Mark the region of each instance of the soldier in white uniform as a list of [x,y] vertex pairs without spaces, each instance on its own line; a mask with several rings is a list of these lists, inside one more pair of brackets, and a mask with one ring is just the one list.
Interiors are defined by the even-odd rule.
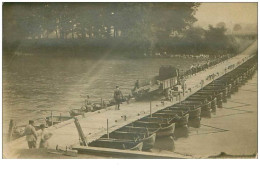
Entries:
[[34,126],[34,122],[33,120],[29,120],[29,124],[27,125],[25,129],[24,134],[26,137],[27,143],[28,141],[28,146],[31,150],[31,148],[36,148],[37,134]]

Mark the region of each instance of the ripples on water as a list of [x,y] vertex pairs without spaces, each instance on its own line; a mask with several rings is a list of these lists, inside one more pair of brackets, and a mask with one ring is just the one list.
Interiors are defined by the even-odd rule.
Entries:
[[195,59],[187,58],[188,59],[178,58],[153,58],[137,59],[115,58],[103,58],[98,60],[83,58],[58,58],[24,57],[20,56],[15,58],[4,58],[3,67],[3,117],[4,127],[8,128],[8,123],[10,119],[27,122],[28,119],[33,119],[43,117],[50,115],[50,111],[54,109],[54,115],[69,115],[68,111],[73,108],[80,108],[83,104],[84,100],[88,94],[92,100],[100,101],[100,98],[109,99],[113,98],[113,92],[116,85],[119,85],[124,95],[128,95],[131,91],[136,80],[146,80],[154,76],[158,75],[159,69],[161,65],[171,65],[184,70],[190,67],[192,63],[196,62]]

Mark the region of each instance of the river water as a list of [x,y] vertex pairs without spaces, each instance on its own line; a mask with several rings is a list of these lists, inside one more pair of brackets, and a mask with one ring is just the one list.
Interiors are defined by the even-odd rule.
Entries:
[[80,108],[88,94],[92,101],[100,101],[100,98],[107,99],[111,99],[116,85],[119,85],[124,95],[128,95],[131,91],[136,80],[146,80],[154,76],[158,75],[159,69],[161,65],[171,65],[183,70],[190,68],[191,64],[199,61],[192,58],[182,58],[178,57],[172,58],[144,58],[140,59],[114,58],[105,57],[98,59],[91,59],[82,57],[76,58],[54,58],[25,56],[15,56],[17,57],[4,58],[3,63],[3,116],[4,130],[8,127],[9,119],[15,119],[18,123],[22,122],[27,123],[27,120],[43,117],[50,115],[51,109],[54,115],[69,115],[68,110],[75,108]]

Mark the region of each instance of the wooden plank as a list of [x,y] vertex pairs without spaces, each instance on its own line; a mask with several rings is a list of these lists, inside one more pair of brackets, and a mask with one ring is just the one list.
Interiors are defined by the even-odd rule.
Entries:
[[73,150],[77,150],[79,154],[89,154],[103,156],[110,156],[118,158],[127,158],[146,159],[187,159],[192,157],[190,157],[181,155],[172,153],[174,154],[171,155],[167,154],[162,154],[139,151],[123,150],[121,150],[108,148],[94,147],[75,146],[75,147],[72,148]]

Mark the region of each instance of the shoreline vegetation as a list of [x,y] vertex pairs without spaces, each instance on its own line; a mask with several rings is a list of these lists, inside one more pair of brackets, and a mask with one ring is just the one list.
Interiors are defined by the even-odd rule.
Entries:
[[109,56],[115,56],[131,58],[168,57],[185,54],[198,55],[205,54],[214,55],[235,54],[242,50],[257,38],[257,34],[241,34],[243,30],[241,24],[234,24],[231,34],[224,22],[220,22],[215,26],[209,25],[207,29],[199,27],[195,27],[194,24],[197,20],[195,15],[201,3],[49,3],[3,3],[3,52],[4,56],[23,55],[71,56],[90,56],[87,58],[97,58]]
[[91,40],[69,39],[60,40],[52,39],[30,39],[8,43],[9,42],[4,42],[3,49],[3,55],[8,59],[9,56],[43,56],[80,57],[84,56],[95,59],[100,57],[105,56],[125,57],[134,59],[145,58],[165,58],[182,57],[186,58],[188,56],[196,57],[200,55],[208,55],[213,56],[230,54],[235,55],[247,48],[255,40],[257,36],[252,35],[240,36],[233,37],[234,44],[230,45],[230,49],[216,49],[210,48],[211,44],[206,43],[194,44],[188,43],[187,41],[175,40],[163,41],[160,43],[156,43],[159,45],[164,45],[164,47],[157,47],[151,52],[149,46],[144,49],[139,45],[144,45],[144,43],[130,43],[124,40]]

